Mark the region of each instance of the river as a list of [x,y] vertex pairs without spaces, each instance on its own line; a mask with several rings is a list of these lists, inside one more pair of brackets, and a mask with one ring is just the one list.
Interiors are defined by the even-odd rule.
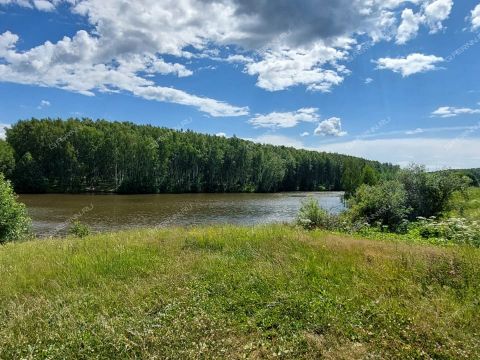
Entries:
[[77,220],[87,225],[95,232],[111,231],[139,227],[155,227],[216,224],[229,224],[252,225],[264,223],[285,222],[293,221],[301,205],[301,201],[309,196],[316,198],[322,207],[332,212],[338,213],[344,209],[341,192],[297,192],[293,193],[259,194],[171,194],[149,195],[95,195],[91,194],[71,195],[60,194],[20,195],[19,200],[25,203],[33,223],[33,232],[40,237],[54,236],[65,234],[71,222]]

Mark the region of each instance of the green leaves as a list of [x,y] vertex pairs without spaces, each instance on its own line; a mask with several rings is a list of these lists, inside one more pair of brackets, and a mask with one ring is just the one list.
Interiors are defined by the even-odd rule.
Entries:
[[59,120],[47,119],[16,122],[8,132],[8,143],[14,149],[17,165],[12,178],[16,190],[20,192],[84,192],[88,191],[131,193],[237,192],[261,192],[339,190],[353,191],[359,184],[359,179],[372,185],[378,176],[397,172],[396,167],[349,156],[294,149],[283,146],[261,145],[235,137],[227,138],[196,133],[192,131],[179,131],[162,128],[101,120],[77,119]]
[[29,232],[30,220],[27,214],[25,206],[22,204],[17,202],[16,197],[11,186],[10,182],[5,180],[4,175],[0,173],[0,243],[17,240],[26,236]]

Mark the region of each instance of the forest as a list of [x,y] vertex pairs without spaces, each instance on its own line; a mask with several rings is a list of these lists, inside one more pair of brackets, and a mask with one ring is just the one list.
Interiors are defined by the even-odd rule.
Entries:
[[398,167],[350,156],[295,149],[283,146],[263,145],[233,137],[229,138],[124,122],[110,122],[105,120],[75,119],[48,119],[21,120],[7,130],[6,141],[0,141],[0,169],[14,185],[17,193],[46,193],[108,192],[119,193],[255,192],[338,190],[352,192],[363,183],[372,184],[381,179],[388,179],[398,171]]

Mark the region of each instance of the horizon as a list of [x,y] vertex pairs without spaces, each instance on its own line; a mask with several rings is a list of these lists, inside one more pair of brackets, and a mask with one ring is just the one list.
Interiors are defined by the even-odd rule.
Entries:
[[134,3],[92,0],[69,1],[55,0],[0,0],[0,138],[4,136],[4,127],[26,118],[68,118],[73,117],[124,121],[229,137],[234,136],[256,142],[350,155],[404,167],[413,162],[425,165],[429,170],[480,167],[480,94],[478,63],[480,56],[480,2],[476,0],[355,1],[351,7],[347,1],[267,1],[260,3],[236,0],[138,1]]

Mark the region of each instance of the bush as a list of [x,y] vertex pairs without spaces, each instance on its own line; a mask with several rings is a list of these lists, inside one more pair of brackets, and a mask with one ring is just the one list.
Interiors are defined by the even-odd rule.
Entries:
[[445,243],[466,244],[480,247],[480,222],[476,221],[472,221],[462,218],[451,218],[442,220],[438,220],[434,217],[429,218],[419,218],[417,223],[415,225],[415,229],[419,234],[422,237],[426,239],[434,239],[436,242]]
[[4,175],[0,172],[0,243],[22,239],[29,234],[30,225],[30,221],[24,204],[17,202],[17,197],[14,192],[10,182],[5,179]]
[[83,224],[78,221],[75,221],[70,227],[68,230],[68,234],[74,236],[81,238],[83,238],[89,235],[90,235],[91,231],[89,227],[87,225]]
[[458,191],[463,192],[467,190],[470,179],[451,172],[444,171],[433,173],[426,173],[424,166],[412,165],[408,169],[401,171],[398,177],[399,181],[403,184],[407,192],[407,201],[412,210],[409,216],[412,221],[419,217],[426,217],[437,216],[448,210],[448,205],[454,193]]
[[317,200],[313,198],[308,198],[307,200],[303,201],[297,217],[297,224],[307,229],[324,228],[322,229],[333,230],[340,228],[339,217],[335,215],[327,213],[328,211],[320,207]]
[[362,223],[366,223],[372,225],[378,225],[386,227],[392,231],[399,231],[406,220],[411,210],[408,206],[407,199],[407,193],[403,185],[397,181],[387,181],[374,186],[366,185],[361,185],[349,202],[350,208],[348,215],[353,222]]

